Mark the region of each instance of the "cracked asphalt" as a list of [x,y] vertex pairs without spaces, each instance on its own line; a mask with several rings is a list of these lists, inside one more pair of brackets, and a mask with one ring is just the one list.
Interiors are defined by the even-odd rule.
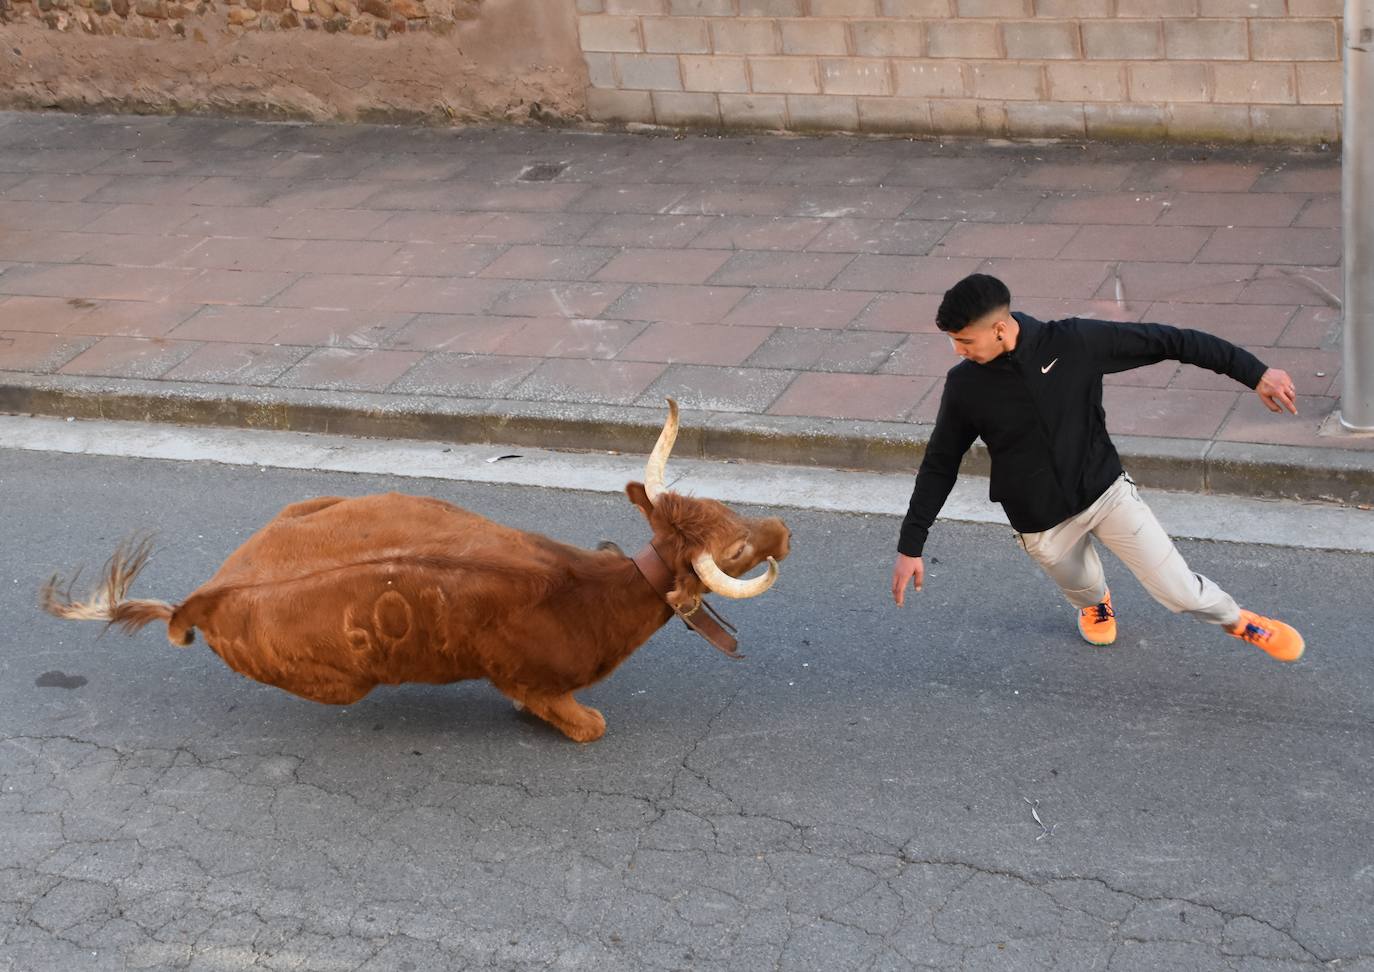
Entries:
[[50,573],[86,563],[88,577],[126,532],[157,526],[161,545],[132,595],[180,600],[283,504],[312,495],[399,489],[442,496],[508,523],[588,546],[605,537],[631,550],[646,539],[638,513],[619,498],[563,491],[7,451],[0,459],[5,532],[0,579],[0,970],[654,970],[1041,969],[1374,970],[1374,661],[1369,653],[1371,557],[1219,543],[1182,543],[1189,559],[1248,605],[1282,614],[1305,631],[1309,656],[1288,667],[1155,605],[1108,557],[1123,635],[1116,649],[1094,651],[1076,640],[1071,612],[998,526],[940,524],[932,538],[927,589],[898,612],[887,596],[895,519],[784,511],[796,543],[777,586],[760,600],[725,606],[748,658],[734,663],[674,623],[583,699],[607,715],[605,739],[579,747],[480,684],[383,688],[349,708],[322,707],[238,677],[202,646],[176,651],[153,629],[131,638],[40,614],[35,591]]

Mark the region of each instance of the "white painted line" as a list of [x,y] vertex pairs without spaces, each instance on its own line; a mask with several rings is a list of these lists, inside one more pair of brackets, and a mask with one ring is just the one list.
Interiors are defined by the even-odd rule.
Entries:
[[[0,415],[0,448],[34,451],[386,475],[599,492],[620,492],[628,481],[642,479],[644,461],[653,442],[646,442],[644,455],[563,452],[508,446],[369,439],[317,434]],[[1239,497],[1146,491],[1145,496],[1167,530],[1175,537],[1374,553],[1374,512],[1348,507]],[[904,515],[913,480],[911,475],[859,472],[809,467],[683,459],[671,459],[668,468],[673,488],[735,504],[895,516]],[[987,500],[987,479],[963,476],[942,511],[942,519],[1006,525],[1001,509]],[[488,461],[507,454],[520,458]]]

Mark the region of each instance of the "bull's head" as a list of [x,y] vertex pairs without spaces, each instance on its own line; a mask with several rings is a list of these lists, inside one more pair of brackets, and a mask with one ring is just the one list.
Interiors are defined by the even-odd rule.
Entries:
[[[678,405],[668,398],[669,416],[645,467],[645,483],[631,482],[626,487],[627,496],[642,510],[654,530],[653,545],[675,575],[675,587],[666,598],[675,611],[693,606],[706,590],[730,598],[756,597],[771,587],[778,575],[777,562],[789,555],[790,531],[780,519],[772,517],[755,519],[740,516],[719,502],[686,496],[665,489],[664,470],[678,432]],[[745,580],[742,576],[766,561],[765,573]]]

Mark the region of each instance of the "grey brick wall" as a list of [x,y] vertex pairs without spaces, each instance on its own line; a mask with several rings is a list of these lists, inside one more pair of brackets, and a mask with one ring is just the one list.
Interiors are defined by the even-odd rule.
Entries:
[[581,47],[589,69],[588,110],[596,120],[801,131],[834,130],[921,134],[963,134],[1291,142],[1335,141],[1340,132],[1342,0],[578,0]]

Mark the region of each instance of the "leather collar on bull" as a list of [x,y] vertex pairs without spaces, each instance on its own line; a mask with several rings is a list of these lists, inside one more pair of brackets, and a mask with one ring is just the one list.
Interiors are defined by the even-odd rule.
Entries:
[[[699,634],[712,645],[731,658],[742,659],[743,655],[737,652],[737,640],[733,635],[738,630],[707,602],[700,598],[689,607],[674,610],[688,628]],[[667,564],[651,543],[638,552],[632,559],[644,579],[666,603],[673,588],[673,576]],[[707,613],[701,614],[703,607]]]
[[[381,684],[453,682],[484,677],[517,704],[581,743],[599,739],[606,729],[603,714],[575,700],[573,693],[606,677],[675,614],[728,654],[734,654],[734,640],[701,606],[706,592],[734,598],[756,597],[771,587],[790,548],[790,532],[779,518],[745,518],[717,501],[683,495],[664,487],[664,468],[679,429],[677,404],[669,399],[669,415],[646,466],[644,481],[627,483],[626,494],[653,528],[649,546],[635,559],[616,549],[587,550],[502,525],[437,498],[396,494],[308,499],[286,507],[227,558],[214,575],[179,603],[127,597],[153,549],[148,538],[126,540],[108,560],[98,587],[82,601],[56,576],[42,589],[42,607],[61,618],[103,621],[129,633],[161,620],[173,645],[190,646],[198,628],[207,644],[228,666],[246,676],[321,703],[352,704]],[[745,576],[760,564],[767,567],[758,577]]]

